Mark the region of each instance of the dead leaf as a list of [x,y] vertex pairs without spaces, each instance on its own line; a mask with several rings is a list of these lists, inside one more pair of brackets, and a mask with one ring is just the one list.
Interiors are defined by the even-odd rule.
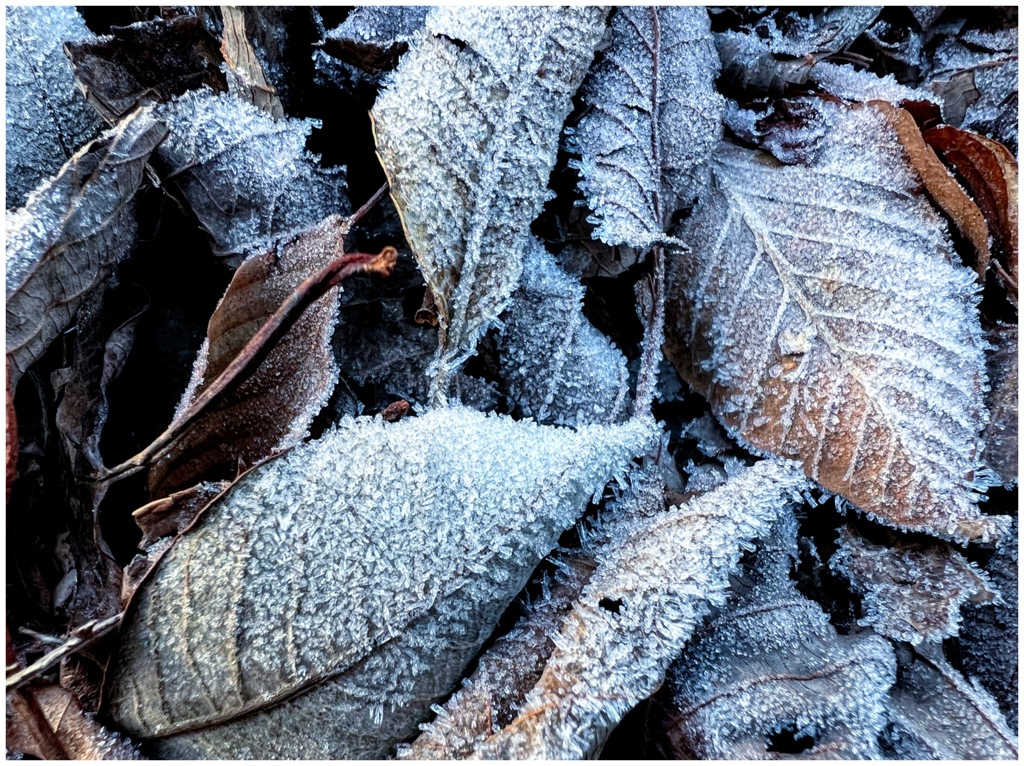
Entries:
[[975,502],[982,489],[980,429],[984,421],[984,342],[977,313],[977,294],[972,273],[955,262],[941,217],[916,193],[921,184],[886,119],[873,109],[823,105],[833,125],[813,166],[781,166],[763,154],[723,144],[713,164],[714,188],[679,235],[693,247],[693,255],[672,259],[666,353],[684,378],[707,398],[728,431],[758,449],[801,460],[808,476],[884,523],[963,541],[998,538],[1007,520],[981,515]]
[[[473,756],[485,759],[576,759],[596,756],[610,731],[632,707],[656,691],[669,668],[711,607],[723,603],[729,575],[737,567],[744,548],[771,528],[807,484],[797,465],[763,460],[723,487],[665,512],[659,468],[655,466],[629,489],[603,531],[608,541],[596,550],[597,566],[553,640],[555,645],[539,679],[517,705],[516,719],[473,747]],[[460,745],[455,736],[445,756],[451,758]]]
[[218,92],[226,91],[225,75],[220,71],[222,63],[216,40],[208,34],[201,19],[194,15],[180,15],[170,19],[157,19],[111,29],[111,35],[65,43],[65,50],[74,68],[75,80],[89,102],[104,120],[112,125],[139,106],[167,101],[188,91],[206,87]]
[[891,691],[889,708],[894,727],[895,756],[903,759],[922,760],[1018,760],[1018,739],[1009,729],[993,698],[981,687],[966,679],[943,658],[938,646],[928,646],[915,651],[904,646],[898,648],[899,670],[897,683]]
[[321,48],[331,56],[370,73],[378,73],[392,70],[397,66],[399,59],[408,49],[408,42],[424,25],[428,7],[422,6],[366,6],[354,8],[341,25],[326,33]]
[[840,534],[837,551],[829,561],[830,568],[848,579],[856,591],[863,594],[862,618],[857,622],[888,638],[917,645],[923,641],[938,642],[958,635],[961,622],[961,607],[968,603],[978,604],[994,602],[1000,595],[984,572],[946,544],[901,544],[886,546],[872,544],[849,527],[844,527]]
[[29,194],[40,184],[58,171],[80,147],[99,133],[103,126],[75,86],[73,73],[60,47],[65,41],[91,35],[82,18],[73,6],[12,5],[5,12],[6,50],[6,205],[9,210],[24,205]]
[[943,160],[952,167],[963,181],[984,217],[992,237],[993,256],[996,260],[993,265],[1008,291],[1013,305],[1017,304],[1018,258],[1018,176],[1016,159],[1004,146],[983,136],[946,125],[929,128],[923,135],[925,141],[942,155]]
[[880,757],[876,740],[886,722],[886,693],[897,675],[892,650],[884,639],[874,635],[838,635],[821,608],[798,591],[788,575],[796,555],[796,521],[790,511],[771,538],[760,543],[751,570],[737,577],[729,603],[708,620],[672,667],[668,682],[673,708],[666,713],[673,758],[756,760],[787,757],[857,759]]
[[920,177],[929,198],[953,223],[964,238],[969,242],[975,253],[975,265],[979,280],[983,282],[990,262],[989,227],[981,210],[972,198],[968,196],[938,157],[929,142],[926,142],[912,115],[907,111],[883,101],[873,101],[868,104],[885,115],[896,132],[910,162]]
[[74,155],[56,176],[32,192],[24,208],[8,214],[6,238],[7,354],[12,363],[12,384],[73,321],[86,296],[100,289],[116,264],[131,251],[135,233],[133,198],[144,178],[144,170],[150,154],[167,134],[167,127],[144,107]]
[[[141,760],[138,746],[114,732],[109,731],[84,712],[74,695],[53,684],[18,691],[8,696],[7,753],[18,752],[41,759],[76,760]],[[37,709],[31,712],[27,709],[34,705]],[[12,704],[16,715],[10,715]],[[41,727],[48,727],[47,731],[40,731]]]
[[221,50],[227,68],[228,86],[229,91],[246,100],[276,119],[282,119],[285,114],[283,106],[274,88],[269,84],[261,63],[249,39],[247,28],[246,10],[238,6],[225,5],[221,7],[223,22],[223,32]]
[[1005,485],[1015,484],[1018,480],[1019,423],[1018,414],[1019,381],[1018,372],[1018,325],[996,324],[988,332],[988,339],[992,346],[987,353],[990,390],[986,402],[990,418],[984,433],[985,446],[984,457],[988,466],[997,473],[1000,481]]
[[618,426],[589,426],[573,431],[448,407],[394,423],[368,418],[346,419],[323,436],[253,470],[207,510],[166,555],[132,604],[110,690],[111,717],[134,735],[163,739],[155,745],[164,756],[382,757],[398,742],[411,737],[433,703],[446,696],[538,563],[586,507],[590,498],[647,446],[655,428],[652,420],[635,420]]
[[[178,535],[183,532],[210,502],[230,486],[230,482],[201,482],[186,489],[171,494],[149,503],[134,511],[132,515],[144,536],[138,547],[146,548],[155,543],[159,538]],[[122,600],[126,603],[131,595],[122,591]]]

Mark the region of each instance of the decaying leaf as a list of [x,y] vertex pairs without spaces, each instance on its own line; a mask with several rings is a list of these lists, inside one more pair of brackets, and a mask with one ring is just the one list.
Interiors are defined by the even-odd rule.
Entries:
[[527,244],[521,283],[503,317],[503,327],[496,340],[501,360],[501,373],[508,401],[525,415],[544,423],[571,425],[614,422],[624,414],[628,385],[625,356],[584,318],[582,310],[583,288],[577,280],[564,273],[539,241],[530,238]]
[[[298,443],[305,436],[314,417],[322,409],[336,384],[338,373],[330,344],[337,316],[338,292],[336,287],[309,307],[273,348],[252,375],[227,394],[197,422],[154,455],[147,481],[154,499],[189,486],[203,478],[233,479],[239,463],[247,466]],[[209,322],[207,337],[194,366],[192,378],[175,415],[177,420],[238,356],[249,341],[300,284],[342,254],[350,220],[333,215],[295,238],[242,263]]]
[[762,461],[723,487],[682,506],[663,512],[661,477],[636,483],[605,530],[608,541],[597,550],[597,567],[554,640],[555,646],[540,678],[521,703],[514,721],[474,747],[476,757],[508,759],[536,758],[553,759],[592,757],[599,751],[607,735],[625,713],[660,687],[668,668],[711,607],[722,603],[730,572],[737,566],[744,546],[765,533],[808,484],[797,466],[777,461]]
[[669,712],[669,734],[675,758],[758,760],[785,757],[793,751],[779,741],[786,738],[801,743],[800,757],[861,759],[879,757],[876,739],[885,723],[886,692],[895,680],[896,667],[889,643],[874,635],[838,635],[819,605],[801,595],[788,575],[796,557],[796,520],[789,511],[771,539],[760,543],[751,572],[739,577],[729,602],[705,624],[670,671],[669,680],[674,709]]
[[515,720],[521,701],[540,677],[554,648],[559,628],[581,593],[595,565],[591,557],[581,553],[574,553],[559,560],[554,582],[547,586],[540,601],[529,605],[527,613],[510,632],[499,638],[479,659],[476,669],[442,708],[435,710],[436,716],[410,746],[398,746],[398,758],[409,760],[429,760],[463,759],[472,755],[475,746]]
[[348,210],[343,173],[321,170],[317,159],[305,150],[305,141],[314,124],[311,120],[286,119],[277,121],[256,107],[230,94],[217,95],[208,91],[191,92],[157,108],[171,130],[158,155],[164,180],[176,184],[204,228],[213,236],[215,253],[222,255],[263,252],[269,249],[274,241],[292,236],[334,214],[345,214]]
[[604,31],[605,11],[594,7],[536,8],[437,8],[427,15],[426,30],[416,37],[373,109],[377,151],[390,182],[392,196],[400,212],[407,237],[437,303],[440,325],[440,345],[433,372],[433,403],[445,401],[451,376],[472,353],[481,335],[505,307],[519,280],[531,222],[542,210],[549,175],[555,163],[560,130]]
[[228,91],[247,101],[279,121],[285,116],[284,108],[275,90],[269,83],[260,61],[249,39],[245,10],[241,6],[221,6],[223,22],[223,32],[221,50],[227,69],[227,79]]
[[6,58],[6,203],[9,210],[24,205],[29,193],[47,178],[58,172],[80,147],[100,132],[101,124],[75,87],[72,71],[61,48],[65,41],[91,36],[82,18],[73,6],[33,6],[21,5],[5,8]]
[[372,74],[392,70],[397,66],[400,56],[408,50],[408,44],[412,37],[423,28],[429,7],[423,6],[362,6],[354,9],[345,19],[343,23],[325,35],[321,48],[329,55]]
[[720,138],[723,100],[713,86],[720,67],[707,14],[703,7],[639,7],[620,7],[611,19],[612,41],[583,87],[583,99],[591,110],[582,118],[572,138],[572,145],[579,154],[580,187],[595,215],[593,237],[608,244],[645,248],[662,239],[675,210],[693,202],[706,179],[706,161]]
[[1002,602],[978,605],[969,604],[965,607],[963,628],[960,635],[960,655],[965,674],[982,684],[996,699],[1013,732],[1018,730],[1018,655],[1019,647],[1018,556],[1017,520],[987,564],[987,570],[991,579],[1002,595]]
[[60,754],[42,751],[38,740],[25,720],[25,714],[15,701],[13,710],[10,695],[8,699],[6,746],[8,753],[21,753],[38,758],[57,758],[80,760],[140,760],[139,746],[113,732],[109,731],[83,711],[79,703],[72,694],[56,685],[46,685],[33,688],[25,693],[32,695],[47,725],[52,729],[53,738],[60,748]]
[[938,642],[957,635],[960,628],[962,606],[967,603],[979,604],[994,602],[1000,595],[984,572],[946,544],[881,546],[870,543],[850,528],[846,526],[840,534],[838,550],[828,562],[832,570],[845,576],[863,597],[861,626],[870,627],[884,637],[917,645],[923,641]]
[[132,515],[144,535],[138,547],[145,549],[162,537],[175,536],[184,531],[212,500],[228,488],[229,482],[200,482],[188,488],[157,499],[137,509]]
[[971,271],[957,265],[940,216],[915,193],[920,183],[886,119],[872,109],[822,105],[831,127],[812,166],[782,166],[763,154],[722,144],[713,163],[713,189],[680,233],[694,254],[671,260],[667,354],[685,380],[706,396],[728,431],[758,449],[801,460],[808,475],[870,515],[899,528],[924,531],[958,541],[993,539],[1007,525],[1004,518],[980,516],[975,501],[986,485],[979,473],[982,447],[979,434],[985,421],[983,339],[977,313],[977,291]]
[[574,431],[449,407],[392,423],[370,418],[346,419],[326,435],[248,473],[175,544],[138,595],[124,634],[109,696],[113,720],[134,736],[159,737],[158,752],[175,757],[384,757],[397,742],[411,738],[432,704],[451,691],[467,664],[540,560],[584,510],[591,496],[624,470],[631,457],[644,451],[655,430],[652,420],[634,419],[620,426],[587,426]]
[[11,363],[12,385],[70,323],[88,294],[101,287],[117,262],[131,252],[135,231],[133,198],[144,177],[144,170],[150,154],[167,134],[167,127],[154,117],[150,108],[143,108],[77,152],[55,176],[31,194],[24,208],[8,214],[6,237],[6,351]]
[[225,76],[220,70],[223,63],[215,39],[206,31],[200,18],[194,15],[182,15],[169,19],[155,19],[123,27],[113,27],[109,36],[72,41],[65,44],[65,50],[74,68],[74,77],[86,98],[104,120],[113,125],[134,109],[146,104],[161,102],[205,86],[216,91],[226,91]]
[[903,759],[928,760],[997,759],[1018,760],[1018,739],[1009,729],[994,699],[981,687],[966,679],[943,658],[937,647],[923,647],[919,652],[901,646],[898,650],[899,666],[898,681],[890,693],[889,711],[894,730],[891,736],[896,756]]

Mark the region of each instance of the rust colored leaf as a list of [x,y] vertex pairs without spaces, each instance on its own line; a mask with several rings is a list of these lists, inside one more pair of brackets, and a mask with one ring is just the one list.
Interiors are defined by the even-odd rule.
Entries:
[[108,730],[87,715],[74,695],[58,686],[51,684],[13,692],[9,697],[9,703],[16,713],[15,717],[8,715],[7,728],[7,748],[9,752],[17,752],[48,760],[139,760],[140,756],[138,747],[114,732]]
[[225,76],[220,70],[222,61],[215,39],[207,33],[201,20],[196,15],[183,15],[170,19],[156,19],[123,27],[112,27],[110,35],[102,38],[65,43],[65,50],[74,68],[75,79],[88,100],[105,121],[112,125],[140,105],[166,101],[174,96],[206,86],[219,93],[226,90]]
[[919,175],[929,198],[949,218],[975,251],[975,264],[980,281],[984,280],[991,256],[989,245],[989,227],[981,210],[957,182],[922,135],[921,131],[910,112],[884,101],[873,101],[868,103],[884,115],[895,130],[910,162]]
[[247,31],[246,10],[238,6],[222,6],[223,32],[220,51],[228,68],[228,89],[278,120],[284,117],[284,108],[275,90],[269,83],[261,63],[254,50]]
[[833,126],[811,166],[783,166],[764,154],[722,143],[713,162],[713,188],[680,233],[694,252],[672,260],[666,352],[683,378],[706,396],[727,430],[760,450],[801,460],[809,477],[885,523],[959,541],[991,539],[1003,533],[1007,519],[981,515],[977,507],[978,494],[988,483],[981,469],[981,431],[984,421],[984,340],[977,311],[978,292],[971,272],[960,266],[949,244],[945,222],[919,194],[921,182],[887,118],[875,109],[821,104]]
[[840,534],[838,551],[829,561],[830,568],[849,579],[855,590],[863,594],[862,617],[859,623],[888,638],[917,645],[924,641],[938,641],[956,636],[960,629],[962,606],[968,603],[980,604],[994,602],[999,595],[985,573],[946,544],[898,544],[892,547],[873,544],[847,526]]
[[[338,376],[330,345],[337,314],[337,291],[333,289],[346,275],[362,271],[389,274],[396,255],[394,248],[386,248],[380,255],[350,254],[339,259],[351,221],[333,215],[303,234],[261,256],[250,259],[239,268],[210,321],[207,338],[197,360],[190,383],[170,428],[146,452],[152,463],[148,479],[152,497],[159,497],[207,478],[233,479],[240,462],[245,467],[299,442],[332,392]],[[264,332],[282,311],[294,317],[294,325]],[[245,368],[252,374],[237,377],[229,386],[217,386],[227,373]]]
[[1016,306],[1017,300],[1018,268],[1018,171],[1016,159],[1004,145],[978,134],[946,125],[942,125],[925,130],[923,139],[952,166],[967,188],[983,215],[992,237],[994,266]]
[[987,331],[988,339],[992,347],[987,351],[988,373],[990,388],[986,402],[990,418],[984,433],[985,447],[983,455],[988,466],[996,472],[1004,485],[1016,483],[1018,479],[1019,426],[1018,415],[1019,380],[1018,373],[1018,324],[997,324]]
[[76,153],[56,176],[43,184],[31,194],[25,206],[8,217],[6,235],[6,352],[11,363],[13,386],[21,375],[71,323],[86,298],[101,289],[116,264],[130,252],[135,232],[133,196],[143,181],[147,158],[168,133],[165,124],[154,118],[149,108],[141,109]]
[[143,532],[143,538],[139,547],[145,548],[156,542],[159,538],[177,535],[187,528],[191,523],[210,502],[230,486],[230,482],[201,482],[189,488],[151,502],[133,512],[133,517]]

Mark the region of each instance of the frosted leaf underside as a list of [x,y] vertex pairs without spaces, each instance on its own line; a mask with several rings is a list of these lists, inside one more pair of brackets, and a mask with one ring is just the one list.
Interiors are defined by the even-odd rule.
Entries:
[[547,197],[548,177],[555,163],[561,127],[604,30],[604,11],[594,7],[556,8],[436,8],[427,17],[427,29],[413,41],[386,89],[379,95],[373,111],[378,154],[386,172],[410,244],[436,300],[443,330],[436,375],[440,400],[445,397],[448,375],[471,355],[482,332],[497,318],[519,281],[531,221],[538,216]]
[[612,42],[584,86],[584,100],[591,110],[581,119],[571,143],[580,154],[580,187],[596,215],[594,237],[612,245],[626,244],[643,248],[663,237],[671,215],[679,207],[694,201],[706,175],[705,163],[720,138],[724,101],[713,86],[720,67],[705,7],[622,7],[612,16]]
[[713,164],[713,189],[680,235],[693,247],[693,255],[672,261],[667,352],[682,376],[707,396],[726,428],[758,449],[800,460],[809,476],[885,523],[961,541],[997,537],[1005,521],[978,514],[980,431],[985,422],[983,340],[977,313],[977,291],[970,271],[957,265],[942,221],[923,198],[896,137],[874,110],[823,106],[830,128],[811,166],[781,166],[767,155],[722,143]]
[[134,196],[144,178],[144,169],[152,151],[167,134],[166,126],[144,107],[76,153],[53,178],[44,183],[30,195],[24,207],[7,215],[6,240],[6,353],[11,363],[12,386],[20,376],[73,321],[76,314],[90,294],[101,288],[118,262],[130,253],[135,237]]
[[[586,507],[588,500],[645,448],[654,424],[646,421],[571,431],[448,407],[390,425],[372,418],[347,419],[318,441],[305,444],[249,473],[172,549],[138,597],[121,642],[120,662],[110,695],[113,719],[135,736],[158,737],[216,724],[163,741],[159,752],[175,757],[383,757],[396,742],[411,736],[432,702],[451,691],[462,671],[537,564]],[[305,729],[296,722],[311,715],[330,719]],[[306,692],[282,705],[274,704],[298,692]],[[233,720],[256,710],[260,715]]]

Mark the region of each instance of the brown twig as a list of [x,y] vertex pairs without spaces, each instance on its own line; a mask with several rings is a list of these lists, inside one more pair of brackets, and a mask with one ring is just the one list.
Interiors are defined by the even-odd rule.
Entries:
[[21,670],[7,677],[6,688],[8,692],[16,689],[35,679],[60,662],[66,657],[84,650],[100,639],[118,628],[124,616],[124,611],[104,618],[91,621],[74,630],[61,645]]

